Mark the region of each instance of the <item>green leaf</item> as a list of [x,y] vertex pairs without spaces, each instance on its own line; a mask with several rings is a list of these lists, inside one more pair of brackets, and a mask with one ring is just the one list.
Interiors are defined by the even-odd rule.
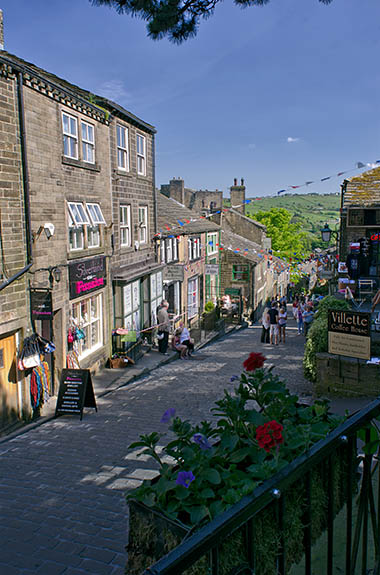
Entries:
[[195,506],[191,508],[190,514],[191,522],[194,524],[198,524],[201,520],[207,516],[208,516],[208,509],[206,506],[202,505],[200,506]]
[[216,485],[221,483],[221,478],[219,472],[215,469],[211,468],[205,470],[202,475],[202,478],[210,482],[211,483]]
[[378,449],[379,445],[379,440],[374,440],[376,441],[371,441],[365,445],[364,444],[363,450],[365,454],[370,454],[372,455],[376,453]]
[[281,393],[285,393],[285,389],[284,385],[279,383],[268,381],[263,384],[261,388],[261,392],[264,393],[272,393],[276,394]]
[[213,518],[215,517],[224,511],[225,507],[225,506],[222,501],[219,500],[217,501],[212,502],[209,508],[211,515]]
[[189,489],[181,485],[176,485],[176,497],[181,500],[183,500],[189,497],[191,492],[190,493]]
[[234,463],[239,463],[245,459],[251,452],[251,448],[249,447],[245,447],[243,448],[236,450],[238,451],[232,452],[229,456],[229,460]]
[[207,499],[214,498],[215,496],[215,492],[210,488],[206,488],[201,491],[200,495],[203,499]]
[[253,464],[248,467],[247,470],[252,476],[258,479],[264,479],[267,475],[267,473],[265,469],[262,464]]
[[251,410],[247,412],[246,412],[245,420],[257,426],[262,425],[265,423],[265,417],[260,413],[255,410]]
[[148,493],[141,499],[142,503],[148,507],[153,507],[155,504],[156,499],[154,493]]
[[240,438],[236,435],[231,433],[224,433],[221,439],[220,447],[223,450],[227,449],[230,450],[234,449]]

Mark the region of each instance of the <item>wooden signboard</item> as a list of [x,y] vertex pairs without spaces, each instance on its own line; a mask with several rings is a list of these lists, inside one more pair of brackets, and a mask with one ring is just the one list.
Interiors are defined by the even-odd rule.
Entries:
[[371,354],[371,340],[370,336],[371,318],[369,313],[341,310],[328,310],[328,353],[363,359],[369,359]]
[[70,414],[79,414],[82,421],[84,407],[91,407],[97,409],[90,371],[86,369],[63,369],[61,377],[56,407],[55,415]]

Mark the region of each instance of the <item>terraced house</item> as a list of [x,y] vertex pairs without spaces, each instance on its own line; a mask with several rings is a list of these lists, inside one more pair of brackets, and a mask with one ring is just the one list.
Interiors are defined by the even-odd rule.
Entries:
[[0,51],[0,100],[4,113],[0,117],[1,156],[0,161],[2,176],[0,185],[2,277],[0,300],[0,378],[3,425],[30,411],[30,371],[17,369],[17,356],[27,336],[35,332],[54,343],[55,351],[46,355],[46,365],[51,377],[46,391],[55,394],[62,369],[71,366],[96,370],[105,363],[112,353],[113,329],[120,326],[137,331],[137,341],[142,327],[151,325],[152,315],[162,297],[162,270],[152,238],[156,231],[156,205],[154,179],[154,128],[111,101],[94,95],[5,51]]

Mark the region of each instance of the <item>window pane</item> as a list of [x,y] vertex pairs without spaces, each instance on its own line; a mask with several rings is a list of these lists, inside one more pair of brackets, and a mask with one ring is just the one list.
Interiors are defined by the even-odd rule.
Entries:
[[76,121],[76,119],[70,117],[70,133],[75,136],[76,136],[77,132]]
[[69,117],[67,115],[63,114],[63,128],[64,132],[69,132]]

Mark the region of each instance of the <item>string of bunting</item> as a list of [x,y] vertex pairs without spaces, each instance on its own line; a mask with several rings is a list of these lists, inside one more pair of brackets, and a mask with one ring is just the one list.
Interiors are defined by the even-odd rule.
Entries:
[[[165,230],[174,232],[179,230],[188,224],[212,217],[216,214],[227,212],[233,209],[236,209],[252,202],[270,197],[275,197],[290,191],[310,186],[311,184],[323,182],[349,173],[363,168],[370,169],[380,166],[380,160],[376,160],[375,162],[369,162],[365,164],[362,162],[357,162],[354,168],[338,172],[335,174],[314,180],[310,180],[298,185],[290,185],[278,191],[268,195],[245,200],[244,204],[235,205],[215,211],[211,214],[190,219],[176,220],[177,224],[171,226],[167,224],[164,225]],[[161,229],[158,233],[154,234],[153,238],[159,238],[165,232]],[[165,236],[168,237],[175,237],[175,232],[173,235]]]

